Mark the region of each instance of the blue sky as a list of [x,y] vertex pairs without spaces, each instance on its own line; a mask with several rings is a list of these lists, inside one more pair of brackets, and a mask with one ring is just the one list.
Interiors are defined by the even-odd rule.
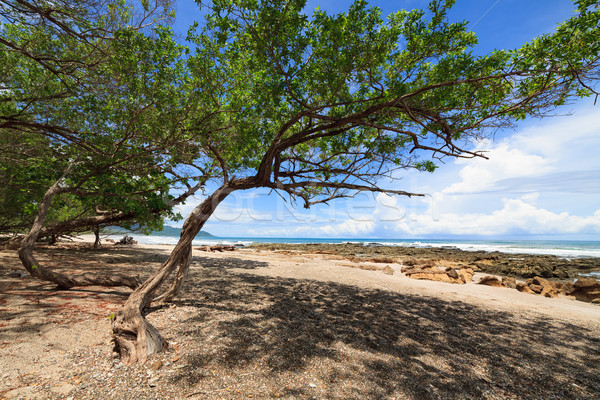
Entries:
[[[340,200],[308,210],[287,203],[278,196],[265,190],[256,190],[233,193],[221,206],[203,229],[217,236],[246,237],[422,238],[551,239],[598,240],[600,236],[600,159],[597,154],[600,149],[600,104],[593,106],[593,97],[559,109],[558,115],[540,120],[526,120],[515,129],[496,134],[494,138],[477,144],[478,149],[486,150],[489,160],[448,160],[434,174],[410,172],[392,185],[395,189],[426,193],[424,198],[405,198],[360,193],[354,200]],[[450,15],[453,21],[468,20],[470,29],[477,33],[480,42],[474,51],[484,54],[496,48],[515,48],[534,37],[552,31],[558,23],[572,16],[575,6],[568,0],[523,1],[519,0],[458,0]],[[179,0],[175,30],[184,36],[188,25],[200,16],[195,3],[190,0]],[[402,8],[409,9],[426,7],[427,2],[419,0],[369,2],[383,9],[384,15]],[[331,13],[346,10],[351,1],[327,1],[309,0],[306,6],[312,9],[317,6]],[[179,208],[184,218],[203,197],[199,196]]]

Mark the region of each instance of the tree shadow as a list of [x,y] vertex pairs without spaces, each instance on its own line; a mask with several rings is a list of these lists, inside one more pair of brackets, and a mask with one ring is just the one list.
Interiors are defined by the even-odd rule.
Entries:
[[[597,398],[600,388],[600,333],[580,326],[536,316],[521,317],[502,311],[492,311],[463,302],[363,288],[337,283],[257,276],[247,273],[230,271],[226,266],[240,268],[238,263],[225,259],[201,260],[205,268],[190,277],[182,299],[174,302],[179,307],[185,307],[187,316],[180,326],[188,340],[199,343],[197,349],[186,356],[191,367],[173,378],[192,385],[204,380],[206,369],[216,366],[235,372],[243,368],[265,372],[267,379],[275,380],[293,373],[299,376],[314,375],[315,365],[322,381],[329,383],[329,388],[321,390],[320,396],[327,398],[409,398],[421,399],[540,398],[581,399]],[[294,397],[310,397],[316,392],[308,387],[286,387],[282,395]],[[250,269],[260,267],[260,263],[244,261]]]

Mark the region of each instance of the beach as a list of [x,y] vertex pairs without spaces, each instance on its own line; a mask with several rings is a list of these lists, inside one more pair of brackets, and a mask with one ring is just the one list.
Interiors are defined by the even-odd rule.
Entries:
[[[600,306],[561,296],[548,298],[511,289],[476,284],[487,272],[475,272],[472,282],[457,284],[411,279],[401,272],[411,257],[365,261],[327,251],[293,250],[285,247],[245,248],[221,252],[195,246],[193,261],[183,292],[171,303],[151,307],[146,317],[170,343],[168,351],[152,356],[146,365],[122,365],[112,351],[110,315],[120,307],[130,293],[130,289],[92,287],[58,291],[51,285],[14,272],[22,269],[14,251],[0,251],[0,398],[145,399],[183,398],[200,399],[306,399],[536,399],[545,398],[584,399],[597,398],[600,388]],[[80,243],[62,243],[56,246],[40,246],[37,252],[41,264],[65,271],[110,271],[148,276],[167,257],[172,246],[142,244],[118,247],[105,241],[100,251],[92,251],[88,238]],[[438,259],[440,263],[457,261]]]

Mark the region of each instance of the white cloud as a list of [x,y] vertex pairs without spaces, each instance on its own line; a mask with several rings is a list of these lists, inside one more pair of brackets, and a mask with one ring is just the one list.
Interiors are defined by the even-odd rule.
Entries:
[[493,148],[490,141],[483,142],[479,147],[491,149],[486,154],[489,159],[480,159],[460,160],[455,163],[460,164],[466,164],[459,173],[460,181],[452,184],[442,190],[442,193],[453,194],[474,193],[488,190],[499,180],[525,176],[549,172],[553,170],[550,160],[536,154],[529,154],[519,149],[512,148],[509,141],[505,140]]
[[590,216],[582,217],[565,212],[556,213],[542,208],[536,208],[535,204],[536,196],[529,195],[524,198],[516,199],[503,199],[503,208],[487,213],[445,213],[434,219],[429,214],[411,214],[405,219],[395,224],[394,230],[399,233],[417,236],[440,234],[482,236],[492,236],[518,234],[547,235],[594,234],[600,234],[600,209]]

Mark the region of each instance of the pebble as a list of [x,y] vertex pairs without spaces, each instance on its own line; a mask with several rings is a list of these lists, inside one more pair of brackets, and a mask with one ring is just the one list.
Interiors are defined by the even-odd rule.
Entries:
[[157,360],[151,364],[151,369],[155,371],[156,371],[162,368],[164,364],[163,363],[161,360]]
[[309,383],[309,387],[313,388],[317,388],[317,385],[313,383]]

